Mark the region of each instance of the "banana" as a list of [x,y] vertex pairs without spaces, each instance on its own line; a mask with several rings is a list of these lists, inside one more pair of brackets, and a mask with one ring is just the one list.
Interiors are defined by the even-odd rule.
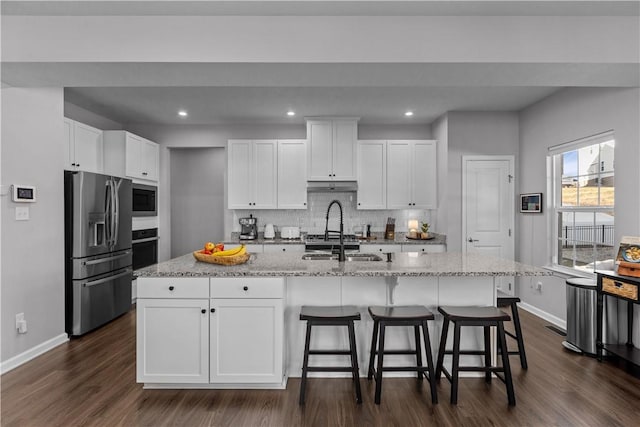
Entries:
[[242,253],[245,253],[246,251],[245,245],[241,245],[241,246],[235,248],[222,251],[219,251],[212,254],[214,256],[233,256],[238,255]]

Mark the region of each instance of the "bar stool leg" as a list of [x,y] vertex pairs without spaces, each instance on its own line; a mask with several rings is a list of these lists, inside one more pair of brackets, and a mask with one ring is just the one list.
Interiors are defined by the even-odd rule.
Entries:
[[381,321],[379,336],[379,343],[377,364],[376,379],[375,402],[376,404],[380,404],[381,396],[381,392],[383,372],[384,347],[385,343],[385,323]]
[[427,378],[430,384],[430,388],[432,400],[433,405],[434,404],[438,403],[435,379],[433,360],[432,356],[430,338],[427,323],[425,320],[422,324],[423,335],[425,346],[425,353],[427,360],[428,374],[429,376]]
[[518,311],[517,307],[517,303],[513,302],[511,305],[512,318],[517,339],[518,350],[520,358],[521,364],[522,369],[528,369],[525,351],[524,343]]
[[435,377],[436,381],[439,381],[442,373],[443,363],[445,354],[447,337],[448,335],[449,324],[449,320],[445,317],[443,321],[441,336],[439,347],[438,358],[437,362],[436,367]]
[[376,320],[374,320],[372,340],[370,351],[369,365],[367,379],[370,380],[373,378],[374,368],[374,362],[378,337],[379,322]]
[[307,376],[308,366],[309,352],[311,332],[311,328],[312,326],[310,321],[307,321],[307,325],[306,334],[304,354],[300,390],[299,404],[303,405],[305,401],[305,392]]
[[516,404],[515,396],[511,373],[509,360],[509,356],[506,345],[506,340],[505,336],[504,325],[502,321],[498,321],[497,325],[498,333],[498,340],[501,351],[502,360],[504,372],[505,382],[507,391],[508,399],[509,406],[515,406]]
[[460,326],[459,322],[454,322],[454,332],[453,355],[452,359],[451,384],[451,404],[457,404],[458,384],[459,371],[460,343]]
[[[491,367],[491,351],[490,330],[490,326],[484,326],[484,340],[485,362],[485,367],[487,368]],[[492,377],[492,373],[486,370],[485,377],[485,383],[491,383]]]
[[[414,325],[414,335],[415,343],[416,359],[417,367],[420,368],[422,367],[421,340],[420,335],[420,328],[418,325]],[[423,372],[419,370],[417,372],[417,377],[418,381],[422,381],[423,376]]]
[[362,404],[361,387],[360,389],[359,370],[357,356],[355,335],[354,326],[354,322],[350,321],[348,325],[349,336],[350,344],[350,353],[352,369],[352,377],[355,384],[356,392],[356,401],[358,404]]

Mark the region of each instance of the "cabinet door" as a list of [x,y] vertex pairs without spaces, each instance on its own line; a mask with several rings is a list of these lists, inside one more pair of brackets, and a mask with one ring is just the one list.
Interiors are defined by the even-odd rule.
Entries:
[[102,154],[103,150],[102,131],[98,129],[83,124],[78,122],[74,122],[74,129],[73,133],[74,141],[75,159],[76,167],[80,170],[98,173],[102,173],[103,169]]
[[210,317],[211,344],[210,359],[210,383],[281,383],[283,371],[283,304],[281,299],[213,299],[210,306],[215,310]]
[[64,121],[65,145],[64,146],[64,170],[76,170],[75,163],[75,152],[74,148],[73,127],[73,121],[69,119],[65,118]]
[[142,173],[143,141],[140,137],[126,132],[125,153],[125,172],[128,177],[144,179]]
[[411,158],[412,152],[411,141],[387,141],[387,209],[408,209],[412,207],[411,192],[411,164],[412,166]]
[[252,157],[252,146],[251,141],[245,140],[228,141],[227,154],[228,152],[228,189],[227,193],[228,197],[228,209],[249,209],[252,196],[252,176],[253,172],[251,163]]
[[387,204],[386,179],[386,166],[387,160],[386,145],[386,141],[358,141],[358,174],[357,209],[386,209]]
[[259,141],[253,141],[252,156],[253,170],[254,172],[252,182],[252,208],[269,209],[277,209],[277,141],[273,140],[261,140]]
[[277,187],[278,195],[278,209],[307,209],[307,147],[306,140],[283,140],[278,142],[278,183]]
[[159,177],[158,169],[159,165],[159,145],[153,142],[146,140],[142,140],[141,151],[141,173],[144,178],[153,181],[157,181]]
[[137,299],[137,382],[152,383],[209,383],[209,299]]
[[314,181],[324,181],[332,179],[332,163],[333,155],[332,151],[333,139],[333,130],[331,121],[309,121],[307,124],[307,137],[309,142],[308,149],[308,180]]
[[357,136],[357,122],[351,120],[347,121],[342,121],[338,120],[333,122],[333,163],[332,180],[356,180],[356,158]]
[[429,209],[434,209],[437,207],[436,182],[437,178],[436,167],[436,145],[435,141],[415,141],[413,147],[412,164],[412,187],[413,195],[412,200],[414,208]]

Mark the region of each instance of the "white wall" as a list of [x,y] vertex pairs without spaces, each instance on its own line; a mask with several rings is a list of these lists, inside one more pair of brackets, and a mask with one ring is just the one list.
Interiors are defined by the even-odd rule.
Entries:
[[432,218],[432,224],[436,230],[442,230],[443,234],[447,233],[448,223],[448,214],[447,197],[449,189],[448,178],[448,115],[446,114],[437,119],[432,125],[433,135],[433,139],[437,139],[437,188],[438,208]]
[[446,200],[447,224],[446,230],[448,251],[462,251],[462,155],[513,155],[518,160],[518,114],[513,112],[451,112],[447,115],[448,141],[448,152],[447,157],[448,167]]
[[[522,193],[533,192],[542,192],[547,196],[546,162],[548,147],[610,130],[614,130],[616,143],[615,150],[615,241],[619,242],[621,235],[640,236],[640,194],[638,190],[640,183],[640,89],[596,88],[569,88],[561,91],[520,112],[520,162],[516,172]],[[547,265],[549,261],[548,238],[548,220],[549,210],[540,215],[517,215],[517,254],[519,261],[538,266]],[[542,293],[532,290],[528,279],[519,281],[519,295],[523,301],[562,319],[566,319],[566,292],[563,277],[539,278],[543,283]]]
[[[1,290],[2,294],[1,307],[1,359],[3,363],[16,356],[50,340],[65,339],[64,330],[64,219],[63,158],[64,148],[63,113],[63,94],[61,88],[36,88],[30,89],[9,87],[1,89],[2,151],[1,243],[2,251]],[[19,205],[11,201],[7,191],[10,184],[34,185],[37,189],[37,203],[20,205],[30,207],[30,221],[15,221],[15,208]],[[28,334],[17,334],[15,327],[15,314],[24,312],[28,325]]]
[[124,129],[121,123],[112,120],[106,117],[97,114],[69,102],[64,102],[64,116],[71,119],[102,130],[120,130]]

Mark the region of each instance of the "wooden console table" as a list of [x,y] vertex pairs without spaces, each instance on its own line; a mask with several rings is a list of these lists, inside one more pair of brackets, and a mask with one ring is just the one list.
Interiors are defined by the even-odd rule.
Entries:
[[[598,360],[601,361],[605,351],[615,355],[640,367],[640,349],[634,346],[633,341],[633,327],[634,305],[640,303],[639,298],[640,278],[625,276],[621,276],[613,272],[597,272],[597,328],[596,347]],[[602,342],[603,332],[603,305],[605,296],[609,297],[613,297],[627,301],[627,342],[624,344],[610,344]]]

